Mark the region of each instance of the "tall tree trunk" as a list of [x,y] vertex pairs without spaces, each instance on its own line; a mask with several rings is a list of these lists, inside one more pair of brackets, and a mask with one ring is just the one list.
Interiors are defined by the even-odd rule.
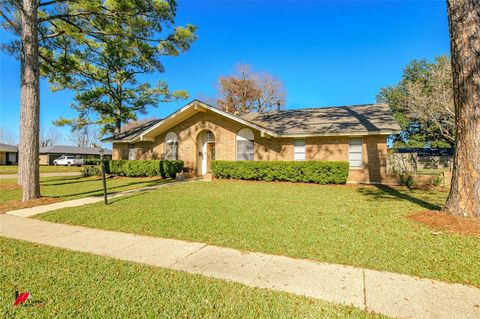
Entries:
[[[19,186],[23,186],[23,170],[21,169],[23,161],[22,159],[21,152],[17,153],[18,159],[18,166],[17,179],[17,183]],[[24,59],[23,48],[21,49],[20,58],[20,82],[23,83],[24,73]],[[22,113],[20,109],[20,130],[21,132]],[[21,141],[19,141],[19,150],[21,146]]]
[[451,46],[451,54],[453,77],[454,100],[456,117],[456,132],[455,153],[452,184],[445,209],[449,214],[480,217],[480,0],[447,0]]
[[114,132],[115,134],[119,134],[121,131],[121,120],[117,118],[116,120],[115,118],[115,127]]
[[23,189],[22,201],[26,201],[32,199],[40,197],[39,173],[39,110],[40,106],[39,93],[39,55],[37,21],[37,16],[38,0],[23,0],[23,10],[21,14],[22,26],[22,53],[21,92],[20,121],[20,133],[19,154],[20,158],[19,167],[19,176]]

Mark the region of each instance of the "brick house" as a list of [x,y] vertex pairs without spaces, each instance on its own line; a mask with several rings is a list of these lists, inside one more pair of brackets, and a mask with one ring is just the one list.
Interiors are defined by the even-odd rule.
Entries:
[[210,160],[250,160],[267,161],[290,160],[348,160],[350,165],[348,182],[382,183],[386,180],[387,136],[400,133],[400,128],[387,104],[381,104],[289,110],[266,113],[251,113],[239,116],[227,113],[200,101],[195,100],[164,119],[153,120],[135,128],[107,138],[102,141],[113,143],[113,159],[179,159],[184,161],[186,170],[191,174],[202,175],[209,173]]

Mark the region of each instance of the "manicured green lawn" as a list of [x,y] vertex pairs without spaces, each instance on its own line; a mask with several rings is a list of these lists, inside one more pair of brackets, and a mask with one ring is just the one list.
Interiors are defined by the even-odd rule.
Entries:
[[164,237],[196,241],[251,251],[256,251],[383,270],[454,282],[480,286],[480,238],[445,233],[438,235],[428,228],[405,218],[409,214],[419,211],[439,208],[445,201],[447,191],[408,190],[404,188],[396,188],[365,186],[328,186],[280,183],[264,183],[216,180],[210,183],[202,182],[177,185],[152,192],[118,199],[108,206],[100,204],[61,210],[37,216],[44,220]]
[[[41,178],[41,192],[42,196],[55,198],[61,201],[103,194],[102,180],[98,177],[88,177],[86,178],[79,176],[67,177],[55,177]],[[111,178],[107,179],[107,188],[109,193],[136,188],[151,186],[171,181],[159,178],[135,178],[119,177],[117,178]],[[0,179],[0,212],[10,209],[16,205],[21,198],[21,189],[16,186],[16,180],[8,179]]]
[[[65,166],[40,166],[40,172],[42,173],[59,172],[79,172],[81,168],[72,166],[71,167]],[[18,171],[18,166],[14,165],[0,165],[0,174],[16,174]]]
[[[243,285],[184,273],[125,262],[103,257],[42,246],[0,237],[0,308],[2,317],[7,318],[207,318],[380,318],[380,316],[369,314],[350,307],[333,305],[325,302],[267,290],[251,288]],[[13,307],[15,289],[32,292],[34,302],[29,306]]]

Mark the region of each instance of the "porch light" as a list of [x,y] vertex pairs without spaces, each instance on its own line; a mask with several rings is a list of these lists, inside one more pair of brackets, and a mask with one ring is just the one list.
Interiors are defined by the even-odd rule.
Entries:
[[215,141],[214,140],[214,136],[212,132],[210,131],[208,131],[206,135],[208,143],[209,142]]

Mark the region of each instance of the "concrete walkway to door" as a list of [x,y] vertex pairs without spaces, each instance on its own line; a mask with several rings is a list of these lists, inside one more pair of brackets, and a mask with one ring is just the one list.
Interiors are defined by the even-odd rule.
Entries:
[[253,252],[247,252],[200,243],[144,236],[54,223],[5,214],[0,216],[0,236],[56,247],[111,257],[123,260],[213,277],[237,282],[254,287],[266,288],[320,299],[335,303],[351,305],[365,310],[401,318],[476,318],[480,318],[480,289],[464,285],[447,283],[398,274],[340,265],[330,264]]

